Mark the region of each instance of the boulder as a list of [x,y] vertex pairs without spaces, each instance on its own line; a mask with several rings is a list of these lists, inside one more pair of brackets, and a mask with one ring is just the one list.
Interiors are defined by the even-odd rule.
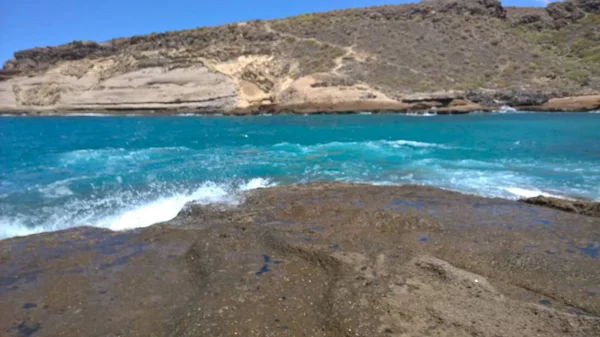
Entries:
[[512,90],[500,92],[496,98],[500,104],[505,104],[511,106],[537,106],[542,105],[549,100],[549,95],[541,91],[533,91]]
[[569,2],[557,2],[549,4],[546,8],[547,11],[554,21],[555,28],[561,28],[576,22],[585,16],[585,13],[576,3],[567,1]]
[[550,98],[548,94],[541,91],[508,89],[510,90],[503,90],[499,91],[491,90],[477,90],[468,92],[465,97],[470,101],[486,106],[495,106],[508,105],[513,107],[538,106],[545,104]]
[[600,0],[573,0],[574,3],[582,10],[589,13],[595,13],[599,15],[600,15]]

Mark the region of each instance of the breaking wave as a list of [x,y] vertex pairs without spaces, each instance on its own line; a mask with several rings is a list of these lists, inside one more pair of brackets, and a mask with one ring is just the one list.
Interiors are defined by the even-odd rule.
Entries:
[[[20,236],[49,231],[54,231],[84,225],[107,228],[113,230],[123,230],[144,227],[173,219],[187,203],[209,204],[216,203],[235,205],[241,201],[242,192],[254,189],[267,187],[275,185],[270,181],[262,178],[257,178],[246,181],[226,183],[205,182],[194,188],[170,191],[158,188],[144,192],[125,191],[97,198],[78,198],[53,207],[45,207],[35,212],[22,212],[18,215],[9,216],[0,214],[0,239],[16,236]],[[53,192],[47,196],[53,199],[60,192]],[[72,195],[73,191],[67,194]]]
[[490,197],[514,199],[540,195],[600,199],[600,166],[598,162],[598,114],[548,114],[522,115],[515,113],[429,118],[414,118],[401,115],[375,114],[371,116],[276,116],[260,118],[187,118],[181,117],[147,118],[137,117],[100,119],[72,117],[34,119],[24,118],[3,118],[0,170],[0,238],[64,229],[81,225],[87,225],[119,230],[146,226],[173,219],[187,202],[238,204],[245,190],[271,186],[324,181],[338,181],[384,185],[412,184],[430,186]]

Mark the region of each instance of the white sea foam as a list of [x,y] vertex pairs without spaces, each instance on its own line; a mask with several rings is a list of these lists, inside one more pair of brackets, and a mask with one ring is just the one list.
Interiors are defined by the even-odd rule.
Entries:
[[146,227],[155,223],[167,221],[173,219],[183,207],[187,203],[193,201],[201,204],[220,203],[237,204],[236,196],[235,196],[223,186],[210,182],[204,184],[200,187],[190,194],[177,194],[167,197],[162,198],[128,208],[124,210],[115,216],[106,218],[99,222],[99,226],[103,227],[107,227],[113,230],[122,230],[134,228]]
[[539,196],[553,197],[557,198],[568,199],[570,199],[563,196],[558,195],[545,192],[542,191],[538,189],[532,188],[527,189],[518,187],[509,187],[503,189],[506,190],[506,191],[520,198],[531,198]]
[[63,208],[53,210],[52,216],[38,217],[32,214],[28,219],[24,216],[20,218],[12,218],[0,216],[0,239],[17,236],[29,235],[42,232],[59,230],[81,225],[85,225],[108,228],[112,230],[122,230],[145,227],[173,219],[187,203],[210,204],[214,203],[236,205],[242,201],[242,192],[276,185],[269,180],[262,178],[255,178],[239,183],[231,183],[219,184],[212,182],[207,182],[190,192],[167,193],[167,195],[146,201],[132,202],[124,201],[130,199],[131,195],[113,195],[100,200],[90,201],[77,200],[67,204]]
[[93,149],[84,149],[76,150],[59,154],[59,162],[63,165],[75,165],[90,162],[101,161],[107,164],[112,164],[129,161],[138,162],[141,160],[147,160],[156,155],[171,152],[179,152],[190,151],[191,149],[184,147],[154,147],[156,148],[134,149],[115,148]]
[[513,113],[517,112],[517,108],[516,110],[515,108],[505,105],[503,106],[502,106],[498,112],[501,113]]
[[428,148],[451,149],[456,148],[449,145],[408,140],[379,140],[375,141],[355,142],[336,142],[308,145],[295,144],[284,142],[276,144],[272,147],[277,148],[297,148],[308,152],[314,149],[349,147],[355,149],[362,145],[371,148],[375,148],[385,146],[396,148],[406,147],[415,148]]
[[275,186],[273,182],[268,179],[260,178],[254,178],[244,183],[239,186],[239,190],[244,191]]
[[448,149],[452,147],[443,144],[431,143],[415,141],[407,140],[395,140],[393,141],[381,141],[382,143],[390,145],[394,147],[398,147],[407,146],[414,147],[433,148],[437,148]]
[[27,226],[17,219],[0,218],[0,240],[13,237],[23,236],[40,233],[46,231],[50,231],[54,229],[46,229],[39,227],[29,227]]
[[75,181],[84,180],[90,178],[87,176],[80,176],[82,177],[77,177],[60,180],[44,186],[36,186],[38,191],[47,198],[57,198],[69,196],[74,195],[73,191],[69,188],[68,184]]
[[63,185],[59,185],[55,186],[49,186],[44,188],[40,188],[40,192],[44,194],[46,197],[51,198],[57,198],[69,196],[74,194],[72,190],[68,187]]
[[117,116],[113,114],[99,113],[69,113],[65,115],[67,116],[80,117],[108,117]]
[[427,112],[419,113],[413,112],[409,112],[404,114],[405,116],[416,117],[433,117],[439,115],[435,112]]

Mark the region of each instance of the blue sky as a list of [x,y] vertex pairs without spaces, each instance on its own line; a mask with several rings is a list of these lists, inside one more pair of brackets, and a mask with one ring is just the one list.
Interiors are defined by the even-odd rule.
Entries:
[[[0,64],[12,57],[14,51],[40,46],[56,45],[76,40],[106,41],[112,38],[202,26],[207,26],[253,19],[267,19],[285,17],[303,13],[353,7],[410,2],[411,1],[387,0],[264,0],[259,1],[237,0],[175,0],[165,1],[131,0],[103,0],[99,1],[79,0],[0,0]],[[503,0],[504,6],[543,6],[544,0]]]

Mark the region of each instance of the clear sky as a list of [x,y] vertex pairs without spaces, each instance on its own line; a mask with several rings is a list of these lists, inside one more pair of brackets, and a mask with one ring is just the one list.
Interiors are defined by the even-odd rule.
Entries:
[[[76,40],[106,41],[112,38],[202,26],[209,26],[254,19],[264,19],[279,18],[304,13],[354,7],[411,2],[404,0],[214,0],[154,0],[103,0],[99,1],[79,0],[0,0],[0,64],[12,57],[14,51],[40,46],[56,45]],[[544,4],[544,0],[502,0],[504,6],[540,6]]]

